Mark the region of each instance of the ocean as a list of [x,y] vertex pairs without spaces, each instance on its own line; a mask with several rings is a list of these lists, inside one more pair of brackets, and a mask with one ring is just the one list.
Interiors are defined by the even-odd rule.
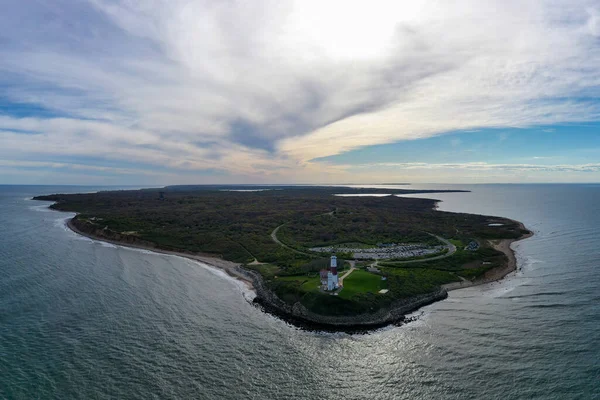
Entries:
[[418,310],[415,321],[402,326],[387,327],[368,334],[327,333],[303,331],[259,310],[248,301],[253,295],[243,284],[212,268],[186,259],[116,246],[77,236],[63,225],[72,214],[47,210],[48,203],[29,200],[33,195],[98,190],[90,187],[0,186],[0,399],[600,399],[600,185],[445,185],[440,188],[467,189],[473,192],[426,195],[441,200],[440,210],[497,215],[522,221],[536,236],[515,244],[519,270],[500,282],[451,292],[448,299]]

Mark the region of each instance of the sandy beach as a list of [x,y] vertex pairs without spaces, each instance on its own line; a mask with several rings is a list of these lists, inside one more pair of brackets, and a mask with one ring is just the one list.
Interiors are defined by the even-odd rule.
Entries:
[[73,219],[69,219],[66,224],[69,229],[78,234],[87,237],[91,239],[105,242],[124,247],[140,249],[162,254],[173,255],[183,257],[206,264],[212,267],[217,268],[222,270],[232,277],[244,282],[250,289],[253,289],[252,281],[242,274],[238,272],[237,268],[239,268],[240,264],[209,255],[187,253],[160,249],[155,247],[136,244],[126,243],[101,237],[80,231],[73,223]]
[[[487,271],[482,278],[471,281],[467,280],[463,280],[459,282],[455,282],[443,285],[444,288],[449,291],[485,284],[501,280],[506,276],[517,269],[517,262],[514,250],[511,247],[512,243],[526,239],[534,235],[530,230],[530,233],[523,236],[518,239],[511,239],[489,240],[488,243],[495,249],[502,252],[507,256],[508,260],[507,264],[505,266]],[[512,220],[517,223],[518,223],[521,229],[527,229],[522,222]]]

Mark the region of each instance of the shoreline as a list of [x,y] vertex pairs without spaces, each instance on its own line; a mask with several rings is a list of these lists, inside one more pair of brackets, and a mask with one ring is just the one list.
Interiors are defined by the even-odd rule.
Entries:
[[460,282],[454,282],[442,285],[447,291],[451,291],[461,289],[478,286],[500,281],[511,273],[516,271],[518,267],[515,250],[511,246],[513,243],[518,242],[531,237],[534,235],[533,231],[527,229],[521,221],[510,220],[518,224],[520,228],[530,232],[516,239],[504,239],[488,240],[488,243],[495,249],[505,254],[508,260],[506,265],[502,267],[492,269],[486,272],[482,278],[471,281],[467,280],[464,280]]
[[[149,243],[134,243],[106,237],[83,231],[77,227],[73,221],[76,217],[67,219],[66,226],[75,233],[90,239],[109,243],[119,246],[149,251],[161,254],[178,256],[202,263],[214,268],[224,271],[227,275],[244,283],[255,295],[252,303],[259,306],[263,311],[293,325],[307,330],[336,332],[363,333],[391,325],[398,326],[411,320],[407,315],[435,302],[446,299],[449,291],[481,285],[500,280],[518,268],[515,253],[510,244],[534,236],[532,231],[516,239],[503,239],[491,242],[492,246],[506,255],[508,259],[506,266],[488,271],[483,278],[473,281],[468,280],[441,285],[439,290],[434,292],[399,300],[391,306],[385,309],[381,309],[372,314],[364,314],[353,316],[327,316],[313,313],[297,302],[292,306],[285,303],[264,285],[263,277],[254,271],[243,268],[242,264],[232,262],[211,255],[195,254],[158,248]],[[516,221],[522,229],[526,229],[523,223]]]
[[119,246],[135,249],[150,251],[156,253],[177,256],[200,262],[209,266],[223,271],[231,277],[241,281],[248,286],[249,289],[255,291],[253,281],[236,269],[242,266],[236,263],[212,256],[197,254],[193,254],[177,251],[166,250],[148,245],[129,243],[117,240],[113,240],[82,231],[73,224],[74,217],[67,220],[66,225],[69,229],[75,233],[93,240],[101,241]]

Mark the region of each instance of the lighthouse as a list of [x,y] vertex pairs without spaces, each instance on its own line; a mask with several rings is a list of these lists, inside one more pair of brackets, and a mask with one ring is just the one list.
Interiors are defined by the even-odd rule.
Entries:
[[337,262],[337,258],[334,254],[334,256],[331,256],[330,265],[330,266],[327,277],[328,278],[327,283],[327,289],[330,290],[334,290],[338,288],[338,283]]

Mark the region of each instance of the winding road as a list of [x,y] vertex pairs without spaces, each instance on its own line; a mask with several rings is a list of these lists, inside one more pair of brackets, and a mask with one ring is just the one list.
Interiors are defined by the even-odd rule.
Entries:
[[312,256],[311,254],[295,249],[289,246],[282,242],[277,238],[277,234],[280,228],[287,224],[285,224],[285,223],[278,226],[272,231],[271,236],[272,240],[283,247],[288,249],[299,254],[308,255],[308,256]]

